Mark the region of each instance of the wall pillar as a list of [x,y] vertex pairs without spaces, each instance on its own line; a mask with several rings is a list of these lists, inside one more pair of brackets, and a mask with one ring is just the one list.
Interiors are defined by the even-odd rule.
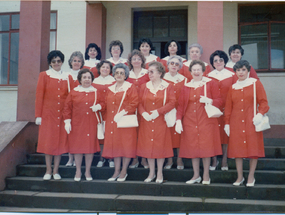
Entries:
[[87,47],[89,43],[95,43],[101,48],[102,58],[103,59],[107,58],[106,57],[106,52],[105,54],[106,46],[106,9],[102,3],[87,3],[86,7],[86,47]]
[[18,80],[18,93],[17,116],[17,121],[35,121],[35,98],[37,82],[40,71],[48,70],[47,55],[49,51],[50,23],[50,1],[21,1],[20,12],[19,48],[19,57]]
[[223,50],[223,2],[221,1],[216,2],[206,1],[197,1],[197,34],[198,42],[203,48],[203,53],[201,59],[202,60],[210,64],[209,60],[210,56],[214,51],[219,50]]

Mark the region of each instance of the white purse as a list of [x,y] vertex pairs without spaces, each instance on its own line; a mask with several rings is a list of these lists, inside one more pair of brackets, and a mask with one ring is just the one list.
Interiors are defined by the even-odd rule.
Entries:
[[[101,121],[99,118],[97,112],[95,112],[95,116],[96,116],[98,122],[97,127],[97,138],[101,140],[102,139],[104,139],[105,128],[105,124],[102,118],[101,113],[100,115]],[[95,100],[93,105],[95,105],[97,100],[97,91],[95,91]]]
[[[206,103],[205,106],[205,110],[208,116],[208,118],[217,118],[221,116],[222,115],[224,114],[220,111],[220,109],[212,105],[213,104]],[[205,82],[204,89],[204,96],[207,97],[206,84]]]
[[[176,108],[173,108],[173,109],[164,115],[164,120],[166,121],[167,127],[173,127],[175,125],[176,119],[176,115],[177,111]],[[163,106],[165,105],[166,101],[166,90],[168,89],[165,89],[164,93],[164,97]]]

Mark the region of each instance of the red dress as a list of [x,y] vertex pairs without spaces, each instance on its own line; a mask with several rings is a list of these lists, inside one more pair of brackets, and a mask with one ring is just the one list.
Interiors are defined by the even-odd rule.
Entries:
[[[148,122],[141,115],[141,120],[139,130],[137,151],[137,155],[141,157],[148,158],[166,158],[173,157],[172,143],[171,139],[170,128],[168,128],[164,119],[164,114],[172,110],[175,106],[175,97],[174,93],[173,86],[162,80],[162,82],[155,91],[151,81],[146,83],[141,86],[140,95],[139,94],[140,101],[138,111],[140,115],[144,112],[151,114],[151,110],[157,110],[159,114],[157,118]],[[166,91],[166,101],[164,106],[163,103],[165,91]]]
[[111,56],[108,60],[107,58],[107,61],[111,62],[114,67],[116,64],[122,63],[128,66],[127,59],[121,58],[121,56],[117,62],[114,61],[112,57]]
[[[64,126],[64,122],[62,114],[63,109],[65,100],[68,94],[68,73],[64,73],[57,72],[52,69],[45,71],[40,73],[37,85],[36,93],[35,110],[35,117],[41,117],[42,119],[41,125],[39,126],[39,130],[37,152],[52,155],[60,155],[68,152],[67,135]],[[71,81],[71,76],[69,76]]]
[[126,95],[121,107],[120,111],[124,109],[129,114],[135,114],[138,104],[138,96],[136,87],[130,83],[125,81],[122,87],[117,91],[115,89],[116,84],[109,87],[107,92],[106,99],[106,112],[107,110],[105,133],[104,147],[102,157],[108,158],[121,157],[136,158],[137,129],[136,127],[128,128],[117,128],[117,124],[114,120],[114,116],[116,115],[124,93],[126,90]]
[[104,99],[98,90],[93,87],[84,88],[80,85],[71,91],[66,100],[65,103],[63,114],[64,119],[71,119],[71,131],[69,135],[68,134],[69,153],[74,154],[86,154],[95,153],[100,151],[99,143],[97,137],[97,127],[98,121],[94,113],[90,107],[94,104],[95,98],[95,91],[97,97],[96,104],[100,104],[104,108]]
[[[189,72],[189,67],[192,61],[193,60],[188,60],[188,61],[183,63],[183,68],[182,66],[183,71],[184,72],[180,74],[183,74],[188,80],[192,80],[193,78],[190,71]],[[209,73],[211,72],[211,68],[210,65],[205,62],[204,63],[206,67],[206,69],[204,73],[203,72],[203,76],[205,76]]]
[[101,60],[93,59],[89,58],[89,60],[85,60],[83,68],[86,68],[90,70],[93,74],[95,78],[99,76],[98,71],[96,67],[96,66],[100,61]]
[[230,135],[228,147],[228,158],[240,158],[261,157],[265,156],[264,151],[263,136],[263,132],[255,132],[255,127],[252,120],[254,116],[253,103],[253,82],[256,82],[256,102],[259,106],[258,107],[258,113],[261,113],[263,115],[268,112],[269,108],[265,90],[263,86],[260,81],[252,78],[248,78],[243,86],[239,86],[239,81],[230,88],[227,98],[225,110],[225,124],[230,124]]
[[[187,80],[184,76],[178,73],[175,77],[171,76],[170,73],[166,73],[164,77],[164,80],[173,86],[176,100],[175,107],[177,111],[178,103],[178,101],[182,87],[184,86],[185,80]],[[175,125],[172,127],[170,127],[171,132],[172,146],[174,148],[179,148],[180,146],[180,137],[181,135],[176,132],[175,129]]]
[[148,69],[149,67],[149,63],[155,61],[156,61],[160,62],[160,58],[159,57],[152,54],[148,54],[150,55],[146,57],[145,55],[146,62],[145,63],[145,69]]
[[211,157],[222,154],[222,150],[220,142],[219,127],[217,118],[208,118],[207,114],[205,110],[205,104],[199,102],[200,96],[204,94],[204,87],[206,83],[207,97],[213,99],[213,105],[219,108],[222,104],[222,100],[220,94],[219,89],[216,83],[209,78],[203,77],[202,81],[199,86],[195,86],[193,81],[188,82],[182,89],[181,91],[177,113],[177,120],[182,120],[182,124],[183,130],[181,134],[181,139],[179,157],[186,158],[200,158]]
[[140,72],[138,77],[137,78],[135,74],[132,69],[131,71],[130,71],[128,79],[125,81],[127,81],[135,85],[138,91],[139,94],[140,86],[143,84],[149,81],[150,80],[148,74],[148,70],[143,68],[142,68],[141,72]]
[[[159,61],[163,64],[163,65],[165,68],[166,73],[169,72],[167,63],[169,59],[170,56],[166,56],[168,57],[165,57]],[[184,74],[183,67],[179,70],[179,73],[183,75]],[[187,59],[182,58],[182,61],[183,63],[187,61]]]

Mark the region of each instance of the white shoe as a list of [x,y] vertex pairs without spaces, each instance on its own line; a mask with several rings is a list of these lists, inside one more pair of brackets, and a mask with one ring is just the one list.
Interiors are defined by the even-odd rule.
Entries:
[[209,185],[211,180],[209,178],[209,181],[202,181],[202,184],[205,185]]
[[103,161],[99,161],[97,164],[97,167],[103,167],[103,166],[105,162],[105,158]]
[[218,160],[216,166],[211,166],[210,165],[209,170],[213,171],[216,170],[217,167],[219,163],[219,162]]
[[110,178],[106,181],[116,181],[116,179],[121,175],[116,176],[118,177],[112,178]]
[[137,168],[139,166],[139,162],[137,162],[137,163],[133,165],[129,165],[129,168]]
[[202,179],[201,179],[200,175],[197,179],[186,181],[187,185],[188,184],[200,183]]
[[56,180],[60,180],[61,178],[61,176],[57,173],[53,175],[53,178]]
[[115,161],[109,160],[109,166],[110,168],[114,168],[115,167],[114,162]]
[[239,182],[236,182],[232,184],[235,186],[239,186],[244,182],[244,178]]
[[255,178],[254,181],[251,183],[247,183],[246,186],[249,187],[253,187],[255,184]]
[[51,174],[45,174],[43,178],[43,180],[51,180]]

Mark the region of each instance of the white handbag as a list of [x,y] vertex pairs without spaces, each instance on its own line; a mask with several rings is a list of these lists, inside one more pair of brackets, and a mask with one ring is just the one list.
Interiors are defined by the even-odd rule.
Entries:
[[[269,122],[269,118],[265,113],[262,118],[261,124],[260,122],[257,126],[256,124],[255,127],[256,132],[260,132],[271,128]],[[254,104],[254,116],[256,116],[256,82],[254,82],[253,84]]]
[[[104,139],[105,128],[105,124],[102,118],[101,113],[100,114],[101,121],[99,118],[97,114],[97,112],[95,112],[95,116],[96,116],[98,122],[97,127],[97,138],[101,140],[102,139]],[[93,105],[95,105],[97,100],[97,91],[95,91],[95,100]]]
[[[224,114],[220,111],[220,109],[212,105],[213,104],[206,103],[205,106],[205,110],[208,116],[208,118],[217,118],[221,116],[222,115]],[[204,96],[207,97],[206,84],[205,82],[204,89]]]
[[[176,119],[176,115],[177,111],[176,108],[173,108],[173,109],[164,115],[164,120],[166,121],[167,127],[173,127],[175,125]],[[165,105],[166,101],[166,90],[168,89],[165,89],[164,93],[164,97],[163,106]]]

